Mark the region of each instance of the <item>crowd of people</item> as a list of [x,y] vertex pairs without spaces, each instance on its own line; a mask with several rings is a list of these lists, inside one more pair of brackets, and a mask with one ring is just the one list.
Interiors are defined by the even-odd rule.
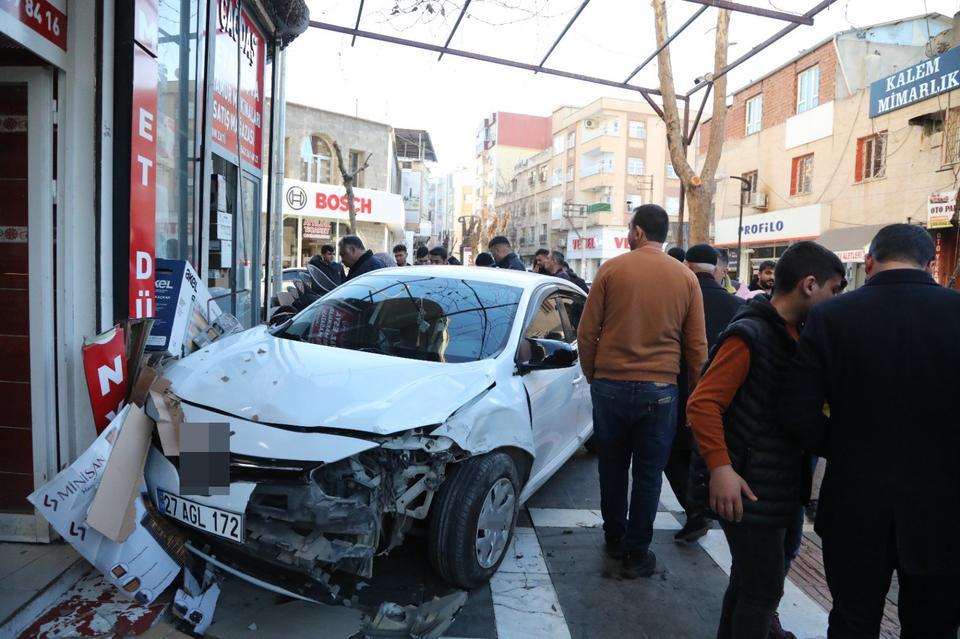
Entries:
[[677,541],[693,541],[707,533],[709,518],[718,519],[733,559],[716,637],[723,639],[793,638],[780,624],[777,611],[790,563],[798,555],[816,456],[827,459],[814,529],[822,539],[824,568],[832,600],[828,632],[830,639],[878,637],[894,569],[898,576],[901,637],[956,639],[960,621],[960,561],[950,538],[960,522],[960,467],[952,460],[960,438],[951,396],[960,385],[960,294],[939,286],[929,273],[935,247],[925,228],[899,223],[882,228],[872,241],[864,265],[869,278],[862,288],[845,294],[845,267],[834,253],[810,240],[793,244],[775,262],[763,263],[747,286],[729,280],[725,254],[705,244],[684,252],[662,252],[670,221],[662,207],[647,205],[636,208],[628,231],[631,252],[605,262],[593,283],[577,333],[581,365],[591,386],[606,553],[622,562],[622,576],[629,579],[654,575],[657,560],[650,548],[664,471],[687,515]]

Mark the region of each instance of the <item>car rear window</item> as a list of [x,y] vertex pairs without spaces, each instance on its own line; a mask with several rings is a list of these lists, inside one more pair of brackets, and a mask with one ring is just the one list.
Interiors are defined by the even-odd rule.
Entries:
[[315,344],[420,360],[453,363],[474,361],[494,357],[505,348],[522,293],[521,288],[459,278],[386,275],[371,274],[340,286],[293,318],[292,322],[276,332],[277,336]]

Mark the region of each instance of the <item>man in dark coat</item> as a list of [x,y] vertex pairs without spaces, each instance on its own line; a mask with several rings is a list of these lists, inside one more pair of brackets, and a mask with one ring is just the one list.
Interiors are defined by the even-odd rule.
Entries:
[[512,250],[509,240],[504,236],[495,236],[488,242],[488,249],[493,255],[496,267],[501,268],[514,270],[527,271],[519,257]]
[[386,267],[383,261],[374,255],[372,250],[366,250],[361,239],[356,236],[346,236],[339,241],[339,252],[343,263],[350,269],[345,281],[349,281],[363,274]]
[[[690,455],[693,448],[693,441],[686,417],[686,405],[689,392],[686,382],[685,365],[681,359],[680,388],[677,431],[665,473],[670,485],[686,515],[686,523],[675,535],[677,541],[693,542],[706,534],[709,525],[702,508],[687,498],[688,477],[690,468]],[[706,332],[708,348],[712,349],[721,333],[727,326],[739,308],[743,305],[743,301],[726,291],[717,281],[717,274],[724,275],[718,267],[718,252],[708,244],[700,244],[691,247],[684,255],[687,267],[696,275],[703,296]]]
[[342,265],[334,260],[334,254],[335,248],[331,245],[327,244],[322,246],[320,255],[315,255],[309,260],[309,264],[313,265],[319,269],[333,282],[337,285],[342,284],[346,279],[345,273]]
[[[782,427],[812,451],[828,458],[815,529],[822,538],[825,573],[833,599],[829,638],[877,637],[893,569],[898,570],[899,612],[903,637],[956,638],[960,621],[960,559],[953,536],[960,527],[960,434],[956,398],[960,383],[960,294],[939,286],[926,270],[934,257],[934,245],[927,231],[916,225],[894,224],[879,230],[864,261],[869,280],[863,287],[814,309],[808,317],[782,400]],[[829,418],[822,411],[825,401],[829,406]]]

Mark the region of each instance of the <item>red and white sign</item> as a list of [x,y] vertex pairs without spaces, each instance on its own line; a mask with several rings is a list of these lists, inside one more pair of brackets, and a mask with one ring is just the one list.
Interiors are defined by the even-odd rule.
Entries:
[[158,0],[136,0],[135,4],[134,27],[134,40],[149,53],[154,57],[158,57],[159,23],[159,13]]
[[116,326],[109,331],[96,337],[91,343],[85,344],[82,348],[83,363],[97,432],[102,432],[116,416],[123,406],[127,395],[128,385],[124,332],[121,327]]
[[331,237],[331,229],[332,225],[329,221],[304,219],[303,223],[303,237],[306,239],[324,239]]
[[[296,180],[284,179],[284,190],[283,215],[319,217],[344,220],[349,220],[349,203],[343,186],[326,184],[312,183]],[[372,189],[354,188],[354,202],[358,221],[382,223],[402,227],[404,223],[404,203],[401,195]]]
[[58,8],[57,4],[48,0],[0,0],[0,10],[17,18],[20,23],[28,27],[47,41],[53,44],[63,51],[67,50],[67,16],[65,11]]
[[626,227],[602,226],[604,227],[590,227],[586,230],[568,231],[567,238],[566,254],[567,260],[584,258],[606,260],[630,251]]
[[928,213],[927,228],[947,228],[951,227],[951,220],[954,216],[956,201],[956,192],[945,192],[947,193],[933,194],[928,197]]
[[572,250],[590,249],[596,249],[596,238],[592,237],[588,237],[586,238],[574,238],[572,241]]
[[[212,140],[227,153],[236,154],[238,150],[243,161],[257,169],[261,169],[263,101],[264,97],[265,41],[263,36],[245,11],[241,12],[236,0],[217,0],[216,59],[213,84]],[[239,91],[237,86],[239,74]]]
[[158,96],[158,62],[144,50],[135,44],[133,48],[133,79],[130,175],[129,305],[129,318],[154,318],[155,282],[154,264],[156,223],[156,131]]

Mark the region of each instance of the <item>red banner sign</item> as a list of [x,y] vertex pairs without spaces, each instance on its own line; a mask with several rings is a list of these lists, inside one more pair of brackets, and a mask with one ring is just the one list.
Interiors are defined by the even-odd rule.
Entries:
[[124,335],[123,329],[117,326],[97,338],[91,343],[83,346],[82,351],[84,370],[89,392],[97,432],[101,433],[121,409],[127,395],[128,383]]
[[216,64],[214,69],[212,135],[214,142],[230,153],[237,153],[239,136],[239,150],[242,160],[257,169],[261,168],[263,102],[264,98],[263,86],[265,63],[265,44],[263,36],[245,11],[241,13],[236,0],[217,0]]
[[0,0],[0,10],[16,17],[20,22],[63,51],[67,49],[67,15],[48,0]]
[[156,131],[158,96],[158,62],[139,46],[133,45],[133,82],[130,181],[129,314],[130,318],[148,318],[154,316],[155,285],[154,265],[156,221]]

